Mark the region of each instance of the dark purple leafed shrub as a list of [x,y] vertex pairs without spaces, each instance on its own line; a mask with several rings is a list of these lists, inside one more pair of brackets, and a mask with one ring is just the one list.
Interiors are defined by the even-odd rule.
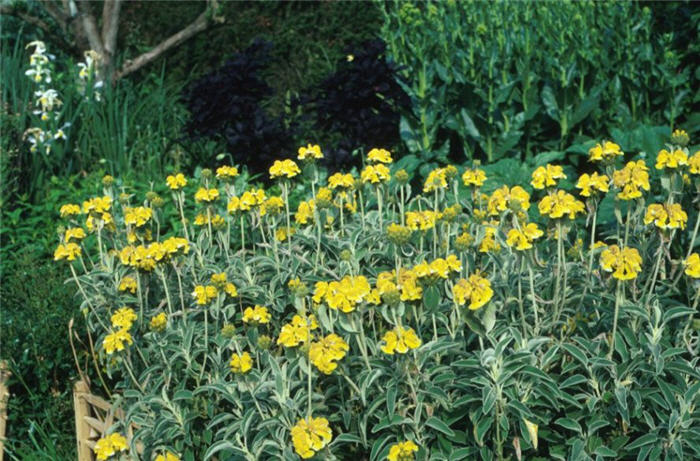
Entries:
[[[187,129],[190,139],[195,140],[206,138],[223,139],[236,163],[245,165],[253,172],[264,172],[276,157],[293,151],[292,132],[285,124],[282,118],[269,115],[263,108],[264,101],[272,95],[272,89],[262,78],[262,72],[269,62],[271,45],[263,41],[256,41],[244,51],[235,55],[219,69],[200,78],[190,85],[185,96],[185,101],[190,113]],[[206,158],[197,158],[194,152],[195,162],[206,165],[211,163],[212,159]]]

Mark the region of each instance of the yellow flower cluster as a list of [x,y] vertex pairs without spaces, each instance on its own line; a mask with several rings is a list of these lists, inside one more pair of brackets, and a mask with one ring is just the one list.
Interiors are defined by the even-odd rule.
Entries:
[[572,195],[562,190],[557,190],[557,191],[549,194],[541,199],[538,205],[538,208],[541,215],[548,216],[552,219],[558,219],[568,215],[569,219],[575,219],[577,213],[583,213],[585,209],[584,203],[578,200]]
[[347,313],[352,312],[361,301],[374,301],[378,302],[378,293],[373,294],[369,283],[365,276],[346,276],[339,281],[325,282],[316,282],[313,300],[316,304],[325,301],[329,308]]
[[[265,216],[269,214],[272,215],[276,215],[280,213],[284,208],[284,203],[283,199],[279,196],[272,196],[264,200],[260,206],[260,215]],[[258,190],[264,194],[264,191],[261,189]]]
[[161,332],[164,331],[167,325],[167,317],[165,313],[161,312],[151,318],[150,323],[150,329],[157,332]]
[[689,167],[689,171],[691,174],[698,175],[700,174],[700,151],[698,151],[689,159],[688,163]]
[[372,148],[368,153],[367,158],[370,162],[378,163],[389,164],[393,163],[393,158],[392,160],[391,154],[388,150],[376,148]]
[[439,168],[431,171],[428,175],[423,188],[423,192],[427,193],[442,189],[447,187],[447,172],[446,168]]
[[387,457],[388,461],[415,461],[415,453],[420,449],[414,442],[409,440],[409,441],[402,442],[394,444],[390,447],[389,453]]
[[295,347],[300,344],[308,342],[311,338],[311,332],[319,327],[315,316],[311,313],[307,318],[297,314],[293,318],[291,322],[282,326],[277,342],[277,344],[282,345],[285,347]]
[[300,160],[308,160],[319,159],[323,158],[323,154],[319,145],[313,145],[309,143],[306,147],[299,147],[298,152],[298,157],[296,157]]
[[126,276],[121,279],[118,289],[120,291],[128,291],[135,295],[138,286],[137,281],[133,278],[129,276]]
[[319,370],[325,374],[331,374],[337,367],[337,361],[343,359],[349,350],[349,345],[339,336],[332,333],[317,341],[312,342],[309,351],[309,359]]
[[79,205],[73,204],[66,204],[62,205],[59,211],[61,217],[63,218],[80,214],[81,213],[81,209]]
[[617,195],[618,198],[624,200],[631,200],[642,196],[641,189],[648,191],[650,190],[648,171],[647,167],[643,160],[629,161],[622,170],[617,170],[613,172],[613,183],[620,191]]
[[453,254],[452,255],[448,255],[446,259],[440,258],[435,259],[430,263],[422,262],[414,266],[412,270],[413,274],[420,279],[427,278],[437,278],[448,279],[450,272],[459,272],[462,267],[460,260]]
[[177,237],[171,237],[162,242],[154,242],[147,246],[141,245],[135,247],[131,246],[124,247],[119,253],[120,260],[123,265],[136,268],[145,271],[153,271],[158,263],[166,262],[171,258],[180,255],[188,254],[190,248],[189,243],[186,239]]
[[95,444],[93,450],[96,456],[96,459],[100,461],[105,461],[119,452],[127,451],[128,447],[128,443],[126,438],[120,434],[116,433],[113,433],[98,440]]
[[601,252],[600,263],[604,271],[613,272],[613,277],[619,280],[630,280],[636,278],[641,269],[642,259],[637,249],[628,247],[619,248],[617,245],[611,245]]
[[388,181],[391,177],[389,168],[385,164],[380,163],[373,165],[368,165],[362,170],[361,175],[361,179],[363,183],[380,184]]
[[291,430],[292,442],[296,453],[305,460],[313,457],[327,445],[332,439],[332,432],[329,426],[329,421],[325,418],[314,418],[311,417],[299,420]]
[[496,236],[498,229],[498,222],[492,222],[485,225],[484,228],[484,236],[479,245],[478,252],[483,253],[496,252],[500,250],[501,248],[500,244],[496,241]]
[[459,279],[452,289],[454,300],[457,305],[462,306],[469,302],[469,310],[476,310],[487,304],[493,296],[493,291],[489,280],[477,273],[472,275],[467,279]]
[[59,244],[56,249],[54,253],[54,261],[57,261],[65,259],[68,261],[72,261],[81,255],[81,247],[77,244],[73,242],[69,242],[65,244]]
[[475,169],[466,169],[462,176],[463,185],[467,186],[482,187],[487,178],[486,173],[482,170],[477,168]]
[[243,314],[242,320],[244,323],[261,324],[266,324],[270,322],[271,316],[267,308],[263,306],[256,305],[253,307],[247,307]]
[[492,216],[498,215],[502,212],[510,209],[514,211],[518,211],[522,210],[527,211],[530,206],[530,195],[520,186],[514,186],[509,189],[507,185],[495,190],[488,199],[487,206],[488,214]]
[[231,166],[220,166],[216,171],[216,177],[221,180],[230,180],[238,176],[239,174],[238,168]]
[[73,239],[79,241],[85,238],[86,236],[85,230],[79,227],[75,228],[71,228],[67,229],[64,235],[64,241],[68,243]]
[[[261,209],[261,214],[265,214],[262,212],[263,206],[266,202],[266,192],[262,189],[253,189],[244,192],[240,197],[233,196],[228,200],[227,209],[228,213],[232,214],[238,211],[249,211],[258,205]],[[270,209],[274,208],[277,204],[277,200],[270,203]],[[284,206],[284,202],[283,201],[280,208]]]
[[253,361],[251,355],[247,351],[240,354],[233,354],[229,364],[232,372],[236,374],[244,374],[252,369]]
[[219,190],[214,188],[209,189],[202,187],[197,190],[195,194],[195,201],[197,202],[212,203],[218,199],[220,195]]
[[298,166],[293,160],[289,159],[282,160],[284,161],[276,160],[269,169],[270,179],[281,178],[285,178],[290,179],[298,175],[301,171]]
[[382,339],[384,343],[380,348],[385,354],[394,355],[395,353],[404,354],[413,349],[420,347],[422,343],[420,339],[412,328],[406,328],[398,326],[393,329],[385,333]]
[[544,235],[543,231],[539,229],[536,223],[528,223],[517,228],[513,228],[508,233],[506,242],[508,246],[513,247],[519,251],[523,251],[533,247],[533,242]]
[[124,210],[124,218],[125,224],[130,226],[141,227],[148,223],[152,216],[152,209],[147,207],[138,207],[132,208],[127,206]]
[[668,168],[669,169],[675,169],[688,164],[688,156],[684,150],[680,149],[676,149],[671,152],[665,149],[663,149],[658,152],[656,160],[655,168],[661,170]]
[[405,214],[406,225],[412,230],[428,230],[434,228],[438,220],[442,215],[438,212],[430,210],[426,210],[424,211],[407,211]]
[[644,219],[644,223],[647,225],[653,222],[659,229],[685,229],[688,217],[686,213],[678,203],[674,203],[670,204],[650,204],[647,209]]
[[308,224],[310,220],[313,222],[314,215],[315,203],[313,199],[308,200],[300,202],[296,213],[295,214],[295,221],[297,224],[304,225]]
[[599,175],[596,171],[590,175],[585,173],[580,176],[576,185],[576,188],[581,189],[580,194],[585,197],[590,197],[592,193],[600,192],[607,193],[609,190],[609,183],[610,181],[607,175]]
[[538,167],[532,174],[531,186],[536,189],[543,189],[547,187],[551,187],[556,186],[558,179],[563,179],[567,178],[563,171],[562,167],[558,165],[546,164],[548,165]]
[[180,461],[180,457],[167,450],[164,454],[160,454],[156,457],[154,461]]
[[218,291],[215,285],[196,285],[194,291],[192,295],[196,300],[196,305],[205,305],[209,303],[218,296]]
[[696,279],[700,278],[700,255],[697,253],[693,253],[684,261],[685,269],[685,274],[692,278]]
[[378,273],[376,284],[376,288],[381,297],[395,293],[400,293],[400,301],[414,301],[422,299],[423,290],[419,284],[417,275],[413,271],[403,268],[399,270],[398,284],[397,282],[396,271]]
[[354,188],[355,178],[349,173],[344,174],[340,173],[336,173],[328,178],[328,182],[330,189],[342,188],[343,189],[350,189]]
[[589,160],[593,162],[600,161],[604,161],[608,162],[612,161],[616,158],[624,155],[619,145],[609,141],[604,141],[602,145],[600,143],[595,146],[589,150]]
[[116,330],[106,335],[103,341],[103,348],[107,354],[112,354],[116,351],[120,351],[124,350],[126,344],[133,345],[133,341],[129,331],[133,323],[137,318],[136,312],[129,308],[121,308],[114,313],[111,317],[112,327]]
[[177,190],[181,189],[187,185],[187,180],[182,173],[178,173],[175,175],[171,175],[167,176],[166,181],[167,186],[172,190]]

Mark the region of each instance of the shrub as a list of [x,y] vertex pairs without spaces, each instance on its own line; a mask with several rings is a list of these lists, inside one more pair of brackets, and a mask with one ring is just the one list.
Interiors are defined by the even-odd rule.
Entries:
[[[278,158],[280,152],[289,151],[291,147],[291,133],[281,117],[274,117],[266,113],[263,104],[265,99],[272,94],[272,89],[263,79],[261,73],[270,60],[269,55],[271,44],[258,40],[244,51],[237,54],[219,69],[198,79],[191,84],[185,97],[190,116],[187,126],[188,133],[195,140],[204,137],[223,138],[235,162],[245,163],[253,172],[262,172],[273,159]],[[196,159],[207,164],[214,159],[200,158]]]
[[[232,166],[203,172],[198,181],[174,174],[165,180],[172,191],[172,203],[161,207],[149,198],[120,195],[109,185],[103,195],[63,208],[64,226],[75,230],[63,236],[54,257],[71,268],[91,328],[101,345],[98,356],[118,385],[119,401],[136,430],[126,446],[121,443],[125,427],[117,426],[101,446],[117,446],[133,452],[141,441],[145,460],[167,452],[188,459],[292,459],[316,457],[326,459],[472,459],[609,457],[647,459],[697,457],[699,375],[697,353],[698,329],[693,320],[699,301],[697,244],[700,153],[687,150],[687,134],[677,132],[651,168],[641,159],[626,158],[618,145],[603,141],[588,151],[596,173],[574,179],[570,170],[551,163],[537,167],[525,181],[510,185],[487,178],[484,170],[449,166],[431,171],[420,194],[411,194],[406,173],[393,167],[390,152],[372,149],[360,175],[336,173],[326,179],[315,165],[323,153],[313,145],[298,150],[302,168],[292,160],[276,161],[268,171],[283,193],[249,187]],[[613,221],[603,226],[596,218],[606,199],[613,204]],[[292,189],[305,191],[306,199],[290,210],[289,196]],[[165,222],[184,223],[163,234]],[[85,242],[97,245],[88,254]]]
[[301,113],[310,114],[316,131],[337,140],[331,149],[327,149],[325,164],[330,168],[346,167],[357,162],[350,158],[352,151],[360,147],[365,153],[372,147],[371,143],[389,148],[399,144],[399,111],[407,109],[409,104],[408,97],[399,84],[402,79],[397,73],[397,67],[386,60],[385,53],[386,45],[380,40],[372,40],[363,43],[349,50],[347,55],[338,63],[336,71],[323,80],[320,84],[308,90],[308,94],[300,99]]

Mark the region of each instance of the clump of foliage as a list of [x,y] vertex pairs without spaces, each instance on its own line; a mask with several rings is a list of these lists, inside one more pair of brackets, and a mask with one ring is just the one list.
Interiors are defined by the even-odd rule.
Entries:
[[[435,460],[484,459],[691,458],[700,456],[697,436],[700,425],[697,309],[700,298],[700,258],[698,254],[700,151],[688,149],[688,134],[677,130],[651,166],[608,140],[588,147],[592,171],[577,177],[567,168],[544,160],[523,181],[507,182],[489,166],[460,169],[452,165],[430,171],[418,194],[407,185],[410,178],[387,150],[371,149],[361,172],[328,174],[317,165],[324,155],[319,145],[299,147],[297,159],[275,160],[268,172],[276,186],[266,190],[250,186],[232,165],[203,171],[198,179],[176,173],[159,181],[171,190],[171,197],[120,194],[110,177],[99,196],[77,198],[61,207],[64,231],[53,258],[69,267],[99,349],[95,357],[118,384],[114,390],[127,415],[95,446],[98,456],[127,453],[144,458],[189,459],[406,459]],[[302,202],[290,204],[290,191],[303,192]]]
[[382,3],[385,21],[381,36],[388,44],[389,55],[400,65],[412,105],[403,115],[401,133],[411,155],[420,159],[426,174],[435,164],[444,164],[450,159],[479,159],[491,162],[506,157],[531,159],[536,150],[551,151],[582,142],[583,133],[611,133],[613,129],[632,130],[641,124],[675,126],[681,124],[692,134],[700,127],[697,117],[689,109],[696,97],[698,73],[685,63],[697,61],[698,45],[678,46],[675,36],[690,34],[696,37],[682,43],[697,43],[697,31],[691,27],[668,28],[655,26],[654,10],[660,14],[673,9],[690,9],[694,18],[700,17],[700,10],[689,4],[676,3],[650,8],[641,3],[562,2],[555,3],[498,2],[495,6],[477,2],[418,2]]
[[[264,171],[265,167],[282,152],[289,151],[291,147],[291,132],[284,122],[281,116],[273,116],[267,113],[264,107],[264,102],[272,93],[272,88],[264,81],[262,72],[270,60],[270,43],[257,41],[244,51],[237,54],[219,69],[196,80],[189,86],[185,98],[190,115],[186,128],[194,141],[206,136],[223,139],[235,162],[245,163],[254,173]],[[208,162],[212,159],[200,159],[194,158],[199,161]]]
[[336,71],[310,90],[299,101],[302,114],[310,113],[316,131],[337,140],[329,150],[333,153],[325,159],[328,166],[338,168],[354,163],[350,156],[354,149],[361,148],[366,152],[374,145],[389,147],[398,146],[400,141],[399,128],[399,111],[407,109],[410,101],[399,82],[403,79],[397,74],[397,67],[385,58],[386,45],[380,40],[374,39],[349,49],[348,54],[339,61]]

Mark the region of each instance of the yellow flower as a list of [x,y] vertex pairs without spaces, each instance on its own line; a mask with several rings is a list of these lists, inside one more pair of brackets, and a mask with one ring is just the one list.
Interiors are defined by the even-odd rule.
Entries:
[[271,316],[267,308],[263,306],[256,305],[253,307],[247,307],[244,312],[242,319],[244,323],[263,324],[269,323]]
[[462,178],[463,184],[466,186],[470,186],[481,187],[484,183],[487,178],[485,172],[482,170],[477,168],[475,169],[468,169],[463,173]]
[[125,343],[130,345],[134,343],[131,336],[127,329],[120,329],[105,336],[103,343],[103,348],[107,354],[111,354],[117,351],[122,351],[125,347]]
[[511,229],[507,236],[507,244],[511,247],[515,247],[516,250],[521,251],[532,248],[532,242],[536,239],[544,235],[543,231],[539,229],[536,223],[529,223],[518,229]]
[[216,178],[222,179],[229,180],[239,175],[239,171],[238,171],[237,167],[231,166],[220,166],[216,171]]
[[661,170],[666,168],[673,169],[683,166],[688,164],[688,157],[686,153],[681,149],[677,149],[670,153],[667,149],[662,149],[657,155],[656,163],[655,168]]
[[379,184],[388,181],[390,178],[390,172],[389,168],[384,165],[380,163],[375,165],[368,165],[362,170],[361,175],[361,179],[364,183]]
[[140,227],[144,225],[151,219],[152,215],[152,209],[147,207],[138,207],[134,208],[126,207],[124,210],[124,216],[125,224],[133,226]]
[[219,197],[219,193],[218,189],[207,189],[202,187],[198,189],[198,190],[195,194],[195,198],[196,202],[201,202],[210,203],[216,201]]
[[614,159],[619,156],[623,156],[624,154],[621,150],[619,145],[609,141],[605,141],[602,145],[598,144],[589,150],[589,160],[594,162],[597,161],[610,161]]
[[536,189],[543,189],[546,187],[551,187],[556,185],[558,179],[563,179],[567,178],[563,171],[562,167],[558,165],[546,164],[548,165],[538,167],[532,174],[531,185]]
[[287,347],[295,347],[302,343],[306,343],[311,337],[311,331],[317,329],[318,325],[315,316],[312,314],[305,318],[300,315],[295,315],[290,323],[283,325],[278,338],[277,343]]
[[376,148],[374,148],[369,151],[367,158],[370,162],[387,164],[391,164],[393,161],[391,154],[388,150]]
[[187,184],[187,180],[182,172],[175,175],[171,175],[167,176],[166,181],[168,187],[172,190],[178,190],[183,188]]
[[391,223],[387,228],[387,235],[389,240],[393,243],[397,245],[402,245],[408,242],[410,239],[412,231],[408,227],[400,225],[396,223]]
[[200,285],[196,285],[194,291],[192,295],[196,300],[196,304],[201,305],[206,305],[212,300],[217,297],[218,293],[216,286],[212,285],[205,285],[207,286]]
[[330,189],[334,189],[339,188],[349,189],[354,188],[354,179],[351,173],[346,174],[336,173],[328,178],[328,181]]
[[291,431],[292,442],[296,453],[304,459],[311,458],[326,446],[332,439],[332,433],[327,418],[313,418],[309,417],[298,421]]
[[381,350],[385,353],[391,355],[395,353],[404,354],[413,349],[420,347],[422,343],[420,339],[412,328],[406,328],[398,326],[391,330],[386,332],[382,339],[385,344],[381,346]]
[[129,291],[133,294],[135,294],[138,286],[137,281],[133,278],[129,276],[126,276],[121,279],[118,289],[120,291]]
[[621,190],[617,195],[618,198],[624,200],[631,200],[642,196],[640,188],[649,192],[650,189],[648,171],[647,167],[643,160],[638,160],[637,162],[631,161],[627,163],[625,167],[621,170],[614,171],[613,176],[613,183],[617,188]]
[[63,218],[70,216],[76,215],[80,214],[81,210],[80,206],[75,204],[66,204],[60,207],[60,216]]
[[165,454],[159,454],[155,459],[155,461],[180,461],[180,458],[176,455],[169,451],[166,451]]
[[689,172],[696,175],[700,173],[700,151],[696,151],[693,155],[688,161],[689,168]]
[[446,170],[445,168],[439,168],[430,172],[426,180],[422,191],[426,193],[434,191],[438,189],[447,187]]
[[318,303],[322,298],[331,309],[340,310],[345,313],[353,311],[359,303],[366,299],[371,293],[371,287],[365,276],[345,276],[341,281],[333,281],[324,285],[321,283],[316,283],[316,290],[313,300]]
[[700,255],[697,253],[693,253],[684,261],[685,269],[685,274],[693,278],[700,278]]
[[489,215],[498,215],[507,209],[511,209],[515,211],[524,210],[528,210],[530,206],[530,196],[521,186],[515,186],[509,189],[507,185],[495,190],[488,199],[487,207]]
[[561,218],[568,214],[569,219],[574,219],[577,213],[582,213],[586,210],[583,202],[579,201],[572,195],[562,190],[557,190],[557,191],[546,196],[539,202],[538,207],[540,214],[544,216],[548,216],[553,219]]
[[647,225],[653,222],[659,229],[677,229],[675,228],[685,229],[688,217],[685,211],[683,211],[680,204],[653,204],[649,205],[643,222]]
[[151,330],[159,332],[165,330],[167,323],[167,318],[166,313],[162,312],[152,317],[150,321],[150,326]]
[[309,223],[309,219],[313,221],[314,215],[315,204],[313,199],[306,201],[301,201],[295,214],[295,222],[301,225],[305,225]]
[[339,336],[335,334],[330,334],[316,342],[312,342],[309,351],[309,359],[319,370],[325,374],[331,374],[337,367],[337,361],[341,360],[346,354],[349,349],[349,345]]
[[108,212],[111,208],[112,201],[111,197],[108,196],[96,197],[89,200],[83,202],[83,213],[91,213],[96,215],[100,215]]
[[117,310],[111,317],[112,326],[115,328],[124,329],[130,329],[133,323],[137,318],[137,316],[133,309],[126,307],[124,307]]
[[428,230],[434,228],[438,219],[441,217],[441,213],[430,210],[426,210],[424,211],[406,211],[405,218],[407,227],[412,230]]
[[300,160],[315,159],[319,159],[323,158],[323,154],[319,145],[313,145],[309,143],[306,147],[299,147],[298,152],[298,159]]
[[252,369],[252,358],[247,351],[240,354],[233,354],[230,363],[230,367],[232,372],[238,374],[244,374]]
[[270,176],[273,179],[281,177],[285,177],[289,179],[294,177],[298,175],[301,171],[297,165],[294,161],[289,159],[282,160],[284,161],[276,160],[272,165],[269,170]]
[[128,443],[125,437],[117,433],[113,433],[98,440],[93,449],[97,460],[103,461],[115,455],[116,453],[124,451],[128,449]]
[[284,203],[283,199],[279,196],[273,196],[268,198],[261,204],[260,209],[260,215],[264,216],[268,214],[275,215],[280,213],[284,208]]
[[607,175],[599,175],[596,171],[591,175],[585,174],[585,173],[580,176],[576,185],[576,188],[581,189],[580,194],[585,197],[590,197],[592,192],[603,192],[605,193],[609,191],[609,179]]
[[81,255],[81,250],[80,246],[73,242],[70,242],[65,244],[59,244],[54,253],[54,260],[57,261],[65,259],[69,261],[73,261],[77,257]]
[[416,459],[414,453],[418,451],[419,447],[414,442],[409,440],[409,441],[402,442],[394,444],[391,447],[387,459],[389,461],[412,461]]
[[483,253],[496,252],[500,250],[500,244],[496,241],[495,237],[497,233],[497,224],[495,225],[488,225],[484,226],[485,234],[479,245],[478,252]]
[[289,234],[288,236],[287,229],[283,227],[282,228],[278,228],[275,232],[275,239],[280,242],[282,242],[286,241],[289,235],[294,235],[296,231],[297,230],[293,227],[289,229]]
[[453,294],[456,305],[463,306],[469,301],[469,310],[476,310],[482,307],[489,302],[493,295],[493,291],[489,280],[477,273],[470,275],[469,279],[459,279],[453,287]]
[[69,243],[71,239],[75,239],[75,240],[79,241],[86,237],[86,235],[84,229],[83,229],[79,227],[75,228],[71,228],[67,229],[64,235],[64,241]]
[[601,267],[606,271],[613,272],[613,277],[619,280],[630,280],[636,278],[641,269],[642,258],[636,248],[623,247],[621,250],[617,245],[612,245],[603,250],[600,259]]

